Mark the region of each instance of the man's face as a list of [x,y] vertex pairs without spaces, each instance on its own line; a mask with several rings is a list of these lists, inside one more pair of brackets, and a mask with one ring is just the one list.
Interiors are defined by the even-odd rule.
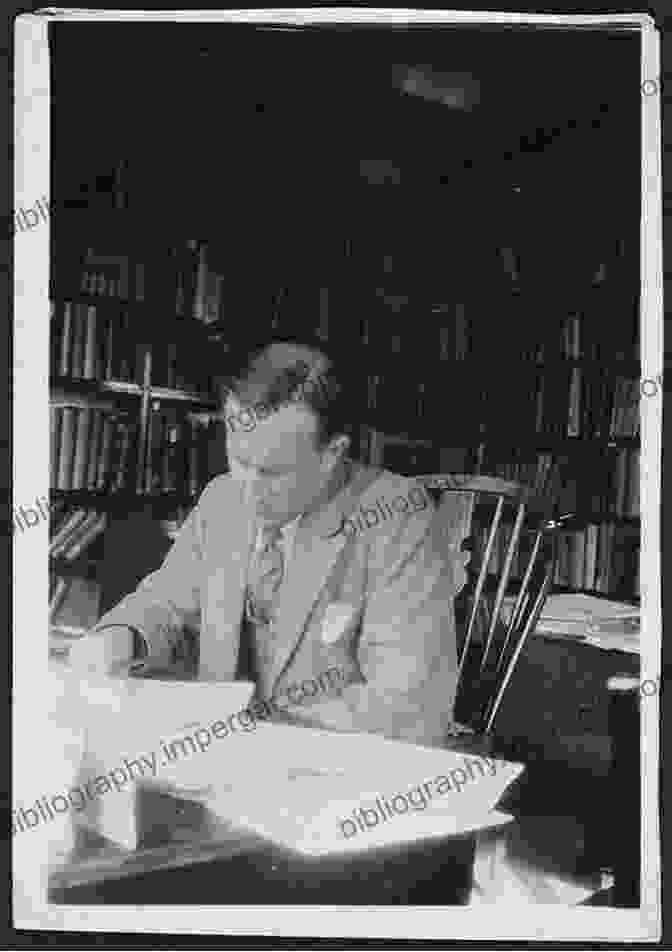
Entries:
[[[255,426],[228,429],[228,456],[232,477],[244,484],[246,497],[254,506],[260,519],[268,523],[283,524],[306,510],[322,491],[339,459],[339,454],[328,447],[316,448],[317,419],[310,410],[299,403],[292,402],[270,413],[255,415]],[[227,419],[232,415],[241,420],[246,410],[231,393],[227,398],[225,411]]]

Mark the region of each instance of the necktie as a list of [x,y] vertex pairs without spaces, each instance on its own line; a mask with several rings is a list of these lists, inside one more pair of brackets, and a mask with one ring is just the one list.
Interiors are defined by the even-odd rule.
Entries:
[[250,618],[258,624],[268,625],[273,621],[276,595],[284,577],[284,557],[280,544],[281,532],[279,527],[268,527],[263,530],[253,563],[248,581],[248,610]]

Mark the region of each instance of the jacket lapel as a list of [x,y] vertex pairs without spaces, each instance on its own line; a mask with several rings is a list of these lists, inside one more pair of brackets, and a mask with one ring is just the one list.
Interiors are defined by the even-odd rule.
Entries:
[[297,529],[292,555],[280,590],[274,661],[270,673],[270,683],[274,685],[289,661],[292,653],[302,637],[309,614],[334,565],[338,556],[348,539],[339,529],[358,503],[361,492],[379,476],[379,470],[352,465],[351,477],[343,488],[324,506],[313,514],[304,516]]

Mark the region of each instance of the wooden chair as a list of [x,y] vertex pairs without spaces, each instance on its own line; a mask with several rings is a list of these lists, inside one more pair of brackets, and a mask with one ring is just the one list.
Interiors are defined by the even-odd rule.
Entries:
[[437,504],[437,515],[455,558],[456,588],[455,611],[459,659],[455,714],[456,722],[446,746],[489,749],[496,716],[522,650],[539,617],[552,582],[557,548],[556,535],[569,516],[552,519],[553,499],[535,495],[530,488],[494,477],[450,474],[417,477]]

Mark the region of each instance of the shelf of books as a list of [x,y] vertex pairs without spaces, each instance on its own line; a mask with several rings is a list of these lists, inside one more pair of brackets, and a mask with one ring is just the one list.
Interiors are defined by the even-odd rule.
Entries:
[[[548,302],[543,320],[539,319],[539,294],[526,291],[518,254],[500,248],[501,273],[478,274],[477,235],[451,245],[449,266],[437,252],[433,236],[397,238],[392,229],[316,241],[307,258],[280,250],[267,275],[232,267],[229,275],[207,241],[136,238],[123,211],[107,212],[86,235],[88,215],[78,218],[81,248],[68,239],[59,247],[52,290],[51,385],[52,601],[55,606],[75,575],[93,576],[110,522],[133,506],[151,507],[172,537],[209,478],[226,470],[226,437],[217,404],[230,346],[226,319],[243,308],[250,320],[236,326],[236,344],[307,331],[355,357],[367,380],[351,434],[355,456],[407,475],[449,472],[485,473],[524,483],[553,498],[556,514],[575,513],[571,528],[561,534],[555,581],[557,588],[639,598],[639,417],[640,379],[637,293],[622,240],[606,251],[573,304]],[[610,335],[602,334],[609,313]]]
[[[572,314],[552,313],[548,323],[534,321],[534,310],[517,286],[497,288],[496,314],[507,314],[507,321],[484,321],[480,315],[494,312],[484,294],[464,292],[464,301],[449,305],[413,292],[413,280],[398,283],[395,256],[385,254],[366,285],[360,270],[355,279],[367,313],[364,336],[369,366],[367,404],[369,423],[360,438],[361,453],[373,463],[409,475],[454,472],[494,475],[522,483],[553,499],[555,515],[574,513],[570,528],[560,534],[555,579],[556,590],[586,591],[636,601],[639,597],[639,493],[640,459],[639,422],[640,381],[638,312],[636,299],[623,291],[625,244],[619,241],[595,272]],[[608,340],[601,334],[606,309],[611,316]]]
[[208,334],[208,324],[223,324],[222,276],[209,267],[207,243],[196,240],[155,245],[149,254],[123,252],[125,235],[120,214],[112,240],[88,236],[80,247],[69,239],[67,253],[60,247],[51,292],[50,467],[51,506],[50,579],[50,620],[55,623],[73,585],[82,580],[94,580],[103,552],[103,535],[116,515],[150,506],[172,535],[212,474],[214,437],[222,438],[216,422],[221,359],[226,350],[220,336]]

